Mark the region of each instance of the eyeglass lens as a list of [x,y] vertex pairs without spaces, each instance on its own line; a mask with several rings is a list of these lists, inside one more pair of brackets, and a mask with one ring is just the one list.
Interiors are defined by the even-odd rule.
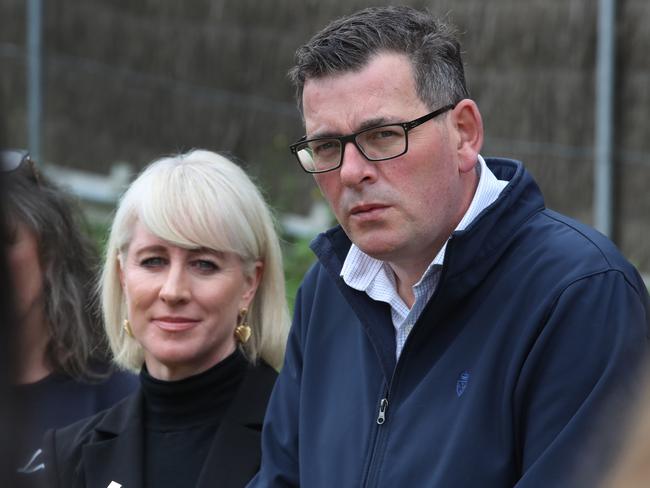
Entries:
[[[406,149],[406,133],[401,124],[372,128],[357,134],[354,140],[356,146],[368,160],[382,160],[396,157],[404,153]],[[343,147],[340,139],[318,139],[312,141],[308,141],[297,147],[296,152],[302,165],[308,171],[322,171],[337,167],[341,161]]]

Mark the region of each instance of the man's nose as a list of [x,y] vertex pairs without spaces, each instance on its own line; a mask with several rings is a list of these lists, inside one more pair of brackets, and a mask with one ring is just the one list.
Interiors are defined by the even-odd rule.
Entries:
[[360,150],[353,142],[348,142],[343,149],[343,158],[340,170],[340,174],[341,182],[347,186],[354,186],[364,182],[371,182],[375,180],[377,175],[376,163],[369,161]]

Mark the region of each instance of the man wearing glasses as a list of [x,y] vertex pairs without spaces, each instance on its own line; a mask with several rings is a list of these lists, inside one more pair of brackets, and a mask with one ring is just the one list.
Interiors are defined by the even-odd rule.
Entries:
[[298,50],[292,75],[304,120],[306,135],[290,147],[304,171],[312,174],[341,225],[317,237],[312,246],[320,261],[307,273],[299,292],[285,363],[266,413],[261,470],[252,487],[539,487],[594,486],[583,472],[599,473],[615,445],[597,434],[605,416],[614,423],[635,393],[642,360],[647,354],[648,296],[640,276],[607,239],[586,226],[546,209],[538,187],[519,161],[482,158],[483,126],[477,105],[467,96],[459,45],[451,28],[424,13],[405,7],[370,8],[332,23]]

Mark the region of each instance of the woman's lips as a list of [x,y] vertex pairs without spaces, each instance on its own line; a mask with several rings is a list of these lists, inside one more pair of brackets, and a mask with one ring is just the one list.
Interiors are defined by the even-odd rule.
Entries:
[[166,317],[157,317],[152,320],[152,323],[158,327],[166,331],[176,332],[185,330],[189,329],[193,327],[200,322],[198,319],[189,318],[185,317]]

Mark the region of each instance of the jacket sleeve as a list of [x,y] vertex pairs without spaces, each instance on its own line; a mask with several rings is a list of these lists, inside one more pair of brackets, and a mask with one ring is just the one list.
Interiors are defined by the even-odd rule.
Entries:
[[614,454],[627,409],[637,395],[642,375],[641,367],[648,355],[648,295],[640,279],[634,284],[622,272],[611,270],[577,280],[567,287],[558,298],[523,365],[514,397],[516,437],[520,456],[521,477],[515,488],[562,486],[580,487],[597,486],[598,477]]
[[248,488],[279,488],[298,487],[300,478],[299,467],[299,437],[300,397],[302,370],[302,333],[303,323],[300,312],[305,295],[301,286],[296,297],[294,318],[287,344],[284,363],[270,398],[262,434],[262,457],[260,470],[256,477],[249,483]]

